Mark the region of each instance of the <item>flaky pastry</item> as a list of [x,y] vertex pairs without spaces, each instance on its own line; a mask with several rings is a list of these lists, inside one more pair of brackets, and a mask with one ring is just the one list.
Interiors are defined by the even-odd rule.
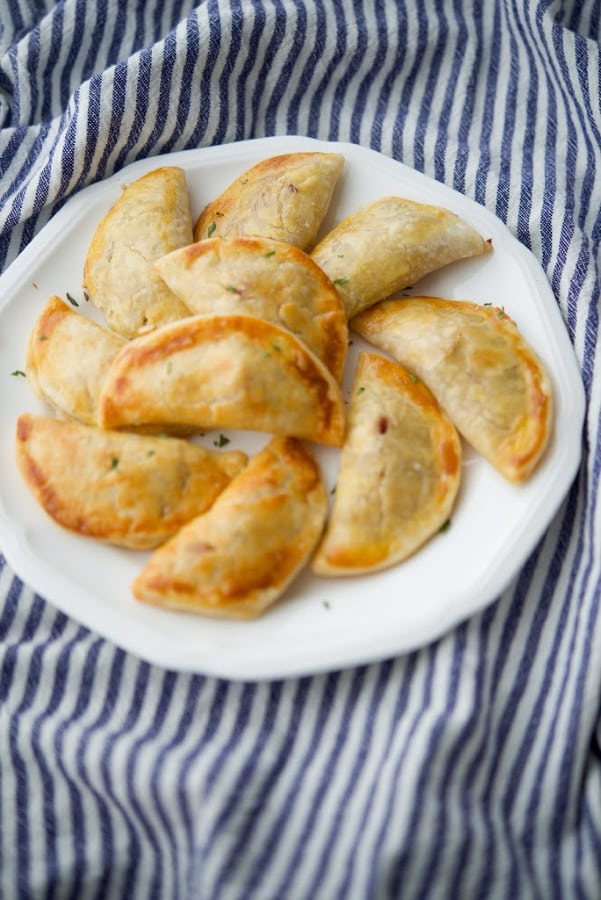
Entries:
[[455,261],[484,254],[491,250],[491,244],[485,240],[466,222],[456,214],[444,208],[389,195],[375,201],[342,221],[322,239],[311,255],[337,286],[348,318],[379,301],[416,284],[421,278]]
[[375,354],[362,352],[359,357],[352,389],[347,436],[343,447],[331,516],[312,563],[313,573],[326,576],[359,574],[390,567],[411,555],[439,530],[449,517],[459,488],[461,469],[461,444],[457,432],[425,385],[396,363]]
[[344,403],[340,387],[325,365],[289,331],[257,317],[234,314],[190,317],[157,329],[130,342],[115,358],[104,382],[99,403],[99,425],[107,429],[144,425],[176,425],[197,428],[229,428],[253,430],[299,437],[339,447],[343,440],[345,421]]
[[542,457],[552,431],[553,403],[551,383],[542,363],[509,316],[497,307],[431,297],[412,297],[382,302],[353,319],[352,328],[369,342],[385,351],[420,377],[428,386],[466,440],[510,481],[521,482],[528,478]]
[[309,255],[290,244],[256,237],[209,238],[175,251],[157,261],[157,270],[170,289],[196,314],[242,313],[267,319],[293,332],[322,360],[338,380],[342,379],[348,344],[347,320],[336,288]]
[[210,510],[193,521],[155,552],[132,586],[133,593],[139,600],[166,608],[186,610],[220,617],[247,618],[259,615],[278,599],[309,558],[322,531],[327,509],[327,496],[318,465],[306,447],[295,438],[272,438],[267,446],[251,459],[246,469],[236,477],[217,499]]
[[187,307],[168,288],[153,267],[154,261],[172,250],[192,242],[192,223],[185,172],[180,167],[160,167],[130,183],[98,226],[90,243],[84,265],[84,284],[93,302],[103,313],[111,329],[127,338],[133,337],[142,331],[188,315]]
[[76,311],[56,296],[52,296],[48,301],[35,322],[28,341],[26,368],[28,381],[37,395],[48,403],[60,418],[71,418],[90,425],[96,424],[100,390],[110,364],[126,341]]
[[237,451],[221,452],[208,450],[190,442],[174,438],[105,431],[79,423],[62,421],[48,417],[23,414],[18,419],[16,437],[16,457],[25,482],[48,515],[63,527],[79,534],[133,549],[154,548],[176,532],[187,522],[207,509],[235,475],[242,470],[247,460],[246,454]]
[[194,226],[194,237],[196,241],[214,236],[255,235],[287,242],[306,250],[314,246],[321,225],[330,204],[333,192],[344,165],[344,158],[341,154],[318,152],[298,152],[269,157],[252,166],[229,185],[221,195],[206,206]]

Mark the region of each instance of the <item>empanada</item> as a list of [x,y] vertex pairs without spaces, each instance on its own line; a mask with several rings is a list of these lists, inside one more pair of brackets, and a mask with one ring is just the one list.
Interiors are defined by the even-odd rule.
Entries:
[[322,360],[338,380],[342,378],[348,343],[347,321],[337,290],[309,255],[289,244],[256,237],[233,237],[229,239],[207,239],[173,252],[157,261],[156,269],[168,286],[193,313],[242,313],[267,319],[292,331]]
[[396,363],[377,355],[363,352],[359,356],[352,392],[347,437],[343,446],[332,512],[326,531],[313,560],[312,567],[315,574],[328,576],[357,574],[384,568],[400,562],[422,546],[449,518],[459,488],[461,467],[461,444],[457,432],[425,385]]
[[219,617],[246,618],[257,616],[278,599],[308,559],[322,531],[327,509],[327,496],[319,468],[309,451],[295,438],[274,438],[249,463],[247,467],[223,492],[209,511],[186,526],[173,538],[155,552],[131,587],[138,600],[172,609],[181,609]]
[[487,253],[492,247],[468,223],[449,210],[394,196],[379,199],[345,219],[324,237],[313,251],[312,256],[337,287],[349,319],[375,303],[413,285],[428,274],[454,261]]
[[55,295],[50,298],[36,321],[28,342],[26,368],[28,381],[35,393],[49,404],[61,418],[71,418],[91,425],[96,424],[100,389],[110,364],[127,341],[77,312]]
[[317,239],[318,232],[330,204],[333,192],[344,165],[344,156],[334,153],[312,152],[298,152],[269,157],[250,168],[229,185],[223,193],[204,208],[194,227],[195,241],[214,236],[254,235],[271,238],[293,244],[304,250],[312,249]]
[[463,301],[454,301],[431,297],[413,297],[386,301],[362,313],[352,321],[352,328],[366,340],[384,350],[420,377],[429,387],[463,436],[510,481],[521,482],[529,476],[543,455],[552,428],[553,400],[550,380],[538,356],[520,334],[515,324],[500,308]]
[[187,307],[168,288],[153,267],[154,260],[173,250],[192,242],[192,223],[185,172],[180,167],[160,167],[130,183],[112,208],[98,225],[87,252],[84,267],[84,284],[93,302],[103,313],[110,328],[125,337],[130,338],[145,330],[188,315]]
[[184,440],[105,431],[78,423],[61,421],[48,417],[22,414],[17,421],[16,454],[19,467],[28,486],[45,511],[61,526],[77,533],[133,549],[154,548],[176,532],[186,523],[206,510],[231,480],[246,465],[247,455],[237,451],[223,452],[211,451]]
[[102,390],[99,405],[99,424],[106,429],[153,424],[189,426],[197,428],[224,428],[247,429],[294,436],[336,446],[342,444],[345,422],[344,403],[340,387],[331,373],[311,351],[287,330],[259,318],[233,315],[195,316],[165,326],[130,342],[113,360]]

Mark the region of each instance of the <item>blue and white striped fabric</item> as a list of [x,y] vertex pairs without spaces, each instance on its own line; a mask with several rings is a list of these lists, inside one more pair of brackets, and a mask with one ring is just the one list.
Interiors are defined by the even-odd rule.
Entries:
[[601,898],[601,559],[599,318],[601,273],[601,6],[597,0],[375,0],[104,0],[4,0],[0,6],[0,270],[6,267],[63,203],[78,190],[143,156],[289,132],[372,147],[458,189],[498,215],[542,263],[573,342],[587,392],[583,461],[578,478],[543,539],[503,597],[434,644],[395,660],[325,675],[268,683],[241,683],[162,670],[132,657],[69,619],[20,582],[0,555],[0,897],[5,898],[166,898],[176,900],[341,900],[395,898]]

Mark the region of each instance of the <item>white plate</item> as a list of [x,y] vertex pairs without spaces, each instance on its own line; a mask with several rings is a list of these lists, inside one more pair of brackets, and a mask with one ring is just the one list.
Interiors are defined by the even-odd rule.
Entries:
[[[373,151],[349,144],[330,144],[298,137],[277,137],[147,159],[75,195],[28,246],[0,280],[0,546],[13,569],[40,594],[85,625],[145,659],[172,668],[243,679],[275,678],[316,672],[386,658],[425,644],[492,601],[509,583],[541,537],[574,479],[580,458],[584,395],[576,361],[558,308],[539,264],[492,214],[456,192]],[[418,554],[395,568],[365,577],[321,580],[307,572],[299,577],[278,605],[256,622],[229,622],[158,610],[134,601],[128,587],[148,556],[103,545],[62,530],[47,517],[29,493],[16,468],[13,448],[15,420],[22,411],[45,412],[24,378],[10,374],[24,367],[26,340],[41,307],[53,293],[81,298],[82,267],[89,240],[98,222],[120,194],[121,185],[162,164],[181,165],[188,174],[193,216],[243,170],[266,156],[297,150],[336,150],[346,155],[346,166],[323,231],[364,203],[390,193],[450,208],[471,223],[486,238],[492,238],[494,250],[488,257],[452,264],[419,284],[419,292],[502,305],[543,359],[552,377],[556,403],[555,433],[543,463],[526,485],[510,486],[483,460],[467,449],[461,489],[450,529],[432,539]],[[265,436],[229,432],[231,445],[254,451],[265,442]],[[336,451],[317,449],[330,488],[336,482]],[[349,357],[347,389],[361,341],[355,338]],[[97,317],[83,299],[79,310]]]

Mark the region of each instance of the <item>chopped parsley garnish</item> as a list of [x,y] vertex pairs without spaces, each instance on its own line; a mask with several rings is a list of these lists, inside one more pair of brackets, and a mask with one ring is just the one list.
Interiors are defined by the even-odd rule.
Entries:
[[19,376],[26,377],[26,373],[22,370],[17,369],[13,371],[12,371],[11,375],[15,376]]
[[113,470],[117,468],[119,463],[119,457],[112,457],[111,460],[111,469]]
[[207,232],[207,236],[210,238],[216,229],[216,224],[217,223],[213,222],[208,226]]
[[443,533],[449,530],[451,526],[451,519],[447,519],[440,527],[439,529],[439,533]]
[[342,277],[335,279],[333,283],[336,285],[344,285],[348,283],[349,279],[345,277]]
[[418,383],[419,382],[419,378],[414,374],[412,373],[408,373],[409,380],[414,383]]
[[267,258],[269,258],[275,255],[276,251],[275,250],[271,250],[267,252],[263,255]]
[[68,291],[66,295],[67,300],[74,306],[78,308],[79,304],[72,296]]
[[224,435],[220,434],[218,439],[214,441],[214,445],[217,447],[223,447],[230,443],[230,439]]
[[360,386],[357,390],[357,392],[355,393],[359,394],[363,393],[365,391],[365,387],[364,386]]

